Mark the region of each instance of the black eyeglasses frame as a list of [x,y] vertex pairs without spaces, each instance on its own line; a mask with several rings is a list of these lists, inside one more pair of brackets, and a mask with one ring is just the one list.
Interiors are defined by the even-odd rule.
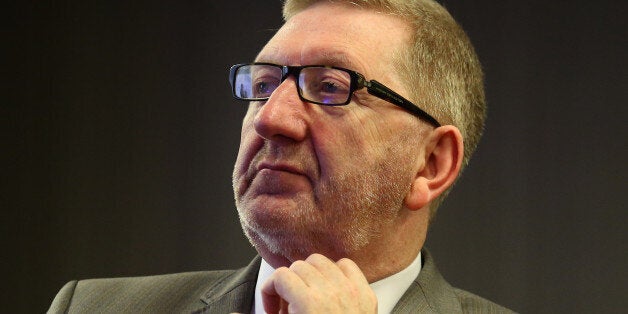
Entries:
[[[352,70],[340,67],[321,65],[287,66],[261,62],[255,62],[253,63],[244,63],[233,65],[230,69],[229,80],[232,87],[232,94],[235,99],[249,101],[263,101],[268,100],[271,96],[260,98],[244,98],[237,96],[235,82],[235,77],[238,69],[244,66],[257,65],[262,65],[273,66],[281,69],[282,73],[281,83],[289,76],[292,75],[297,79],[297,94],[302,101],[326,106],[341,106],[349,104],[355,91],[366,87],[368,93],[374,96],[398,106],[406,110],[436,127],[442,126],[436,119],[413,103],[376,80],[367,81],[362,74]],[[298,79],[301,72],[304,68],[309,68],[311,67],[318,67],[341,70],[349,74],[351,80],[347,99],[344,103],[334,104],[329,104],[311,100],[304,97],[298,85]]]

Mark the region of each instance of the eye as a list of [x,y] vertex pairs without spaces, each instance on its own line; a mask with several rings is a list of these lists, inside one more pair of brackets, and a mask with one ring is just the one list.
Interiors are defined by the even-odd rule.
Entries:
[[256,92],[258,95],[263,94],[265,94],[269,92],[269,84],[266,82],[259,82],[261,83],[257,83],[256,88]]
[[279,84],[279,80],[275,79],[267,78],[258,78],[254,84],[253,89],[255,98],[262,98],[269,97]]
[[319,82],[315,83],[313,87],[315,87],[316,93],[323,95],[346,95],[349,91],[349,87],[343,82],[337,80],[333,78],[327,78],[322,80]]
[[339,85],[335,82],[328,81],[326,82],[321,82],[321,84],[320,91],[323,93],[337,93],[339,89]]
[[345,104],[350,96],[351,78],[348,72],[338,69],[320,66],[311,66],[303,69],[299,77],[299,87],[302,88],[300,91],[303,98],[316,103],[330,105],[338,105]]

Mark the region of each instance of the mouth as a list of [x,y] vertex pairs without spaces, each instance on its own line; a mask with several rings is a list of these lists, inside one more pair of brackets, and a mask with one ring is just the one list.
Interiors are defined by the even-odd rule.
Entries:
[[278,171],[290,173],[292,174],[304,176],[309,178],[309,177],[305,172],[294,166],[292,166],[288,164],[279,163],[261,162],[257,167],[257,173],[258,173],[264,170]]
[[300,167],[285,163],[270,161],[262,161],[252,168],[253,170],[249,174],[245,183],[241,186],[240,193],[242,195],[249,193],[251,197],[262,195],[282,195],[291,197],[296,193],[310,191],[313,187],[311,177]]

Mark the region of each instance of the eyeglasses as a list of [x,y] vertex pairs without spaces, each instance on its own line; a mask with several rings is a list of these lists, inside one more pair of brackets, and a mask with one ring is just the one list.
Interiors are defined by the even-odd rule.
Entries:
[[320,65],[292,66],[285,66],[268,63],[251,63],[247,64],[236,64],[231,67],[229,79],[232,87],[232,92],[235,99],[250,101],[267,101],[276,88],[290,75],[294,75],[297,83],[297,90],[300,100],[320,105],[331,106],[338,106],[347,105],[351,100],[354,91],[366,87],[369,94],[394,104],[425,120],[436,127],[440,126],[440,122],[411,102],[382,84],[374,80],[367,81],[360,73],[344,68]]

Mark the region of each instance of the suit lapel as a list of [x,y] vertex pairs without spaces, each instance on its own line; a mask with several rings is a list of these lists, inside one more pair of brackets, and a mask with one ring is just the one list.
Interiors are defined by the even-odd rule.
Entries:
[[[446,282],[436,267],[429,251],[425,249],[421,252],[423,258],[421,272],[393,309],[392,313],[462,313],[462,308],[453,288]],[[253,297],[261,259],[258,255],[248,266],[236,271],[213,284],[200,298],[207,305],[196,313],[250,313],[253,303]]]
[[241,313],[249,313],[252,307],[257,277],[261,260],[258,255],[249,265],[216,282],[201,296],[201,300],[207,305],[196,313],[230,313],[234,312]]
[[410,287],[402,297],[393,310],[392,313],[462,313],[462,308],[453,288],[448,284],[439,272],[430,254],[425,248],[422,252],[422,268],[420,273]]

